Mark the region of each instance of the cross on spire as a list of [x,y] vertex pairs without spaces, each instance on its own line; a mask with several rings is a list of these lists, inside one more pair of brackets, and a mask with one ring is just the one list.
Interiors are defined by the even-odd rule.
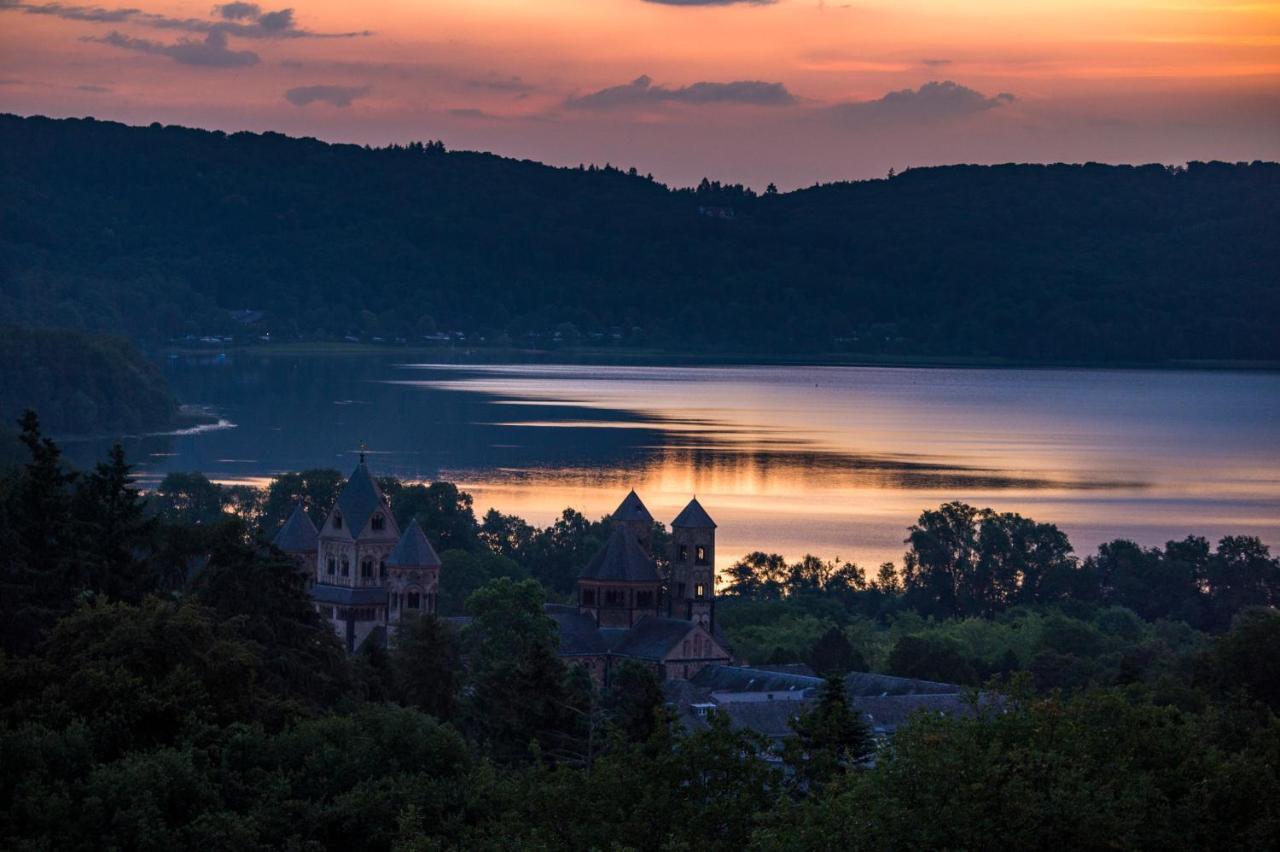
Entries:
[[366,442],[362,441],[360,445],[359,452],[359,457],[360,463],[364,463],[366,459],[366,454],[368,447]]

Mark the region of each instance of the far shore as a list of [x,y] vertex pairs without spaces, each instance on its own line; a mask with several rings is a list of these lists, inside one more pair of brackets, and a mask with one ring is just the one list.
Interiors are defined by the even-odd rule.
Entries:
[[1049,369],[1199,371],[1280,371],[1280,361],[1188,359],[1144,362],[1114,361],[1037,361],[996,357],[834,353],[763,354],[728,351],[698,352],[677,352],[655,348],[571,347],[548,349],[456,345],[432,346],[409,344],[329,341],[273,343],[234,343],[221,345],[167,346],[160,349],[161,354],[183,355],[242,354],[257,356],[305,357],[314,356],[392,356],[403,360],[465,365],[512,363],[677,366],[854,366],[906,368]]

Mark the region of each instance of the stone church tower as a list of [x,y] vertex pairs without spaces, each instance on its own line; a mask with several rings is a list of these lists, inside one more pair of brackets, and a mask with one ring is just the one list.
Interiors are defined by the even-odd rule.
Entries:
[[714,631],[715,585],[715,523],[694,497],[672,523],[671,583],[668,612],[671,616],[696,622]]
[[661,611],[661,581],[655,561],[643,548],[626,523],[615,523],[609,539],[583,570],[578,579],[578,595],[579,611],[590,616],[597,627],[630,628],[645,616],[658,616]]
[[388,623],[397,623],[404,615],[417,614],[435,614],[437,610],[438,585],[441,562],[415,518],[410,523],[394,550],[386,560],[389,614]]
[[645,553],[652,554],[652,537],[654,518],[633,488],[610,516],[614,524],[623,528],[640,546]]

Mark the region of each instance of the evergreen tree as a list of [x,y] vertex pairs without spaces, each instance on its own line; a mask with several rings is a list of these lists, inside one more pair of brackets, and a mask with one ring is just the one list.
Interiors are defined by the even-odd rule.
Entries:
[[392,635],[391,662],[394,694],[400,703],[418,708],[442,721],[448,721],[454,717],[462,665],[457,635],[448,623],[434,615],[404,616]]
[[77,568],[87,587],[115,599],[137,603],[155,587],[155,581],[147,561],[156,525],[155,520],[147,516],[144,499],[136,488],[122,446],[117,443],[111,448],[107,461],[98,463],[92,472],[82,479],[72,502],[80,542]]
[[855,709],[850,706],[843,679],[836,674],[828,677],[821,688],[816,706],[793,720],[792,725],[795,735],[784,747],[784,759],[793,770],[796,785],[802,790],[828,783],[836,777],[856,767],[860,761],[872,752],[874,745],[869,728]]
[[30,649],[58,617],[69,610],[75,589],[71,572],[75,547],[71,527],[71,486],[77,477],[64,469],[59,448],[52,440],[42,435],[36,413],[28,409],[19,420],[21,443],[28,449],[29,459],[9,489],[4,514],[4,552],[0,556],[0,620],[5,649],[10,650]]

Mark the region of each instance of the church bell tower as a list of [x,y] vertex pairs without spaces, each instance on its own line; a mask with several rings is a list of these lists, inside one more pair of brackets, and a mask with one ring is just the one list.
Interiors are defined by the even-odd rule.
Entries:
[[705,626],[709,630],[714,630],[715,538],[716,524],[694,497],[672,523],[671,582],[669,612],[672,617],[690,620]]

